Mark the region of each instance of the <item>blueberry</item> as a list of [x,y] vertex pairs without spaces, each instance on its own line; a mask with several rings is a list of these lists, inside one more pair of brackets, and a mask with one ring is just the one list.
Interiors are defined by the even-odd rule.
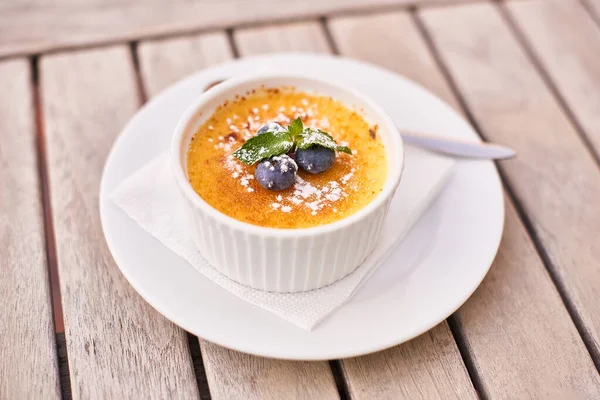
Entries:
[[268,159],[262,161],[257,165],[256,172],[256,179],[265,189],[276,191],[286,189],[294,184],[298,167],[292,158],[286,155],[279,156],[274,156]]
[[316,145],[314,145],[306,149],[296,149],[296,161],[300,167],[310,174],[318,174],[327,170],[334,164],[336,155],[334,150]]
[[257,135],[268,132],[274,132],[276,133],[281,132],[287,130],[284,128],[279,124],[275,122],[269,122],[263,126],[257,131]]

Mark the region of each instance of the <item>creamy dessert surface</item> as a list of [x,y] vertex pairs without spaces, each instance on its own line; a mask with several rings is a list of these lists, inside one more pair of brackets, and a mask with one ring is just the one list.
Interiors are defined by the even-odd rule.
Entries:
[[[216,109],[212,116],[200,126],[191,141],[187,155],[188,177],[193,188],[206,202],[221,212],[240,221],[266,227],[281,228],[302,228],[318,226],[342,219],[358,211],[372,201],[381,191],[385,183],[387,165],[385,149],[379,137],[376,126],[370,126],[359,113],[345,105],[328,97],[296,91],[292,88],[268,89],[261,88],[227,102]],[[292,187],[281,191],[269,191],[260,186],[254,176],[256,165],[247,166],[231,155],[268,122],[275,121],[285,127],[296,117],[301,117],[305,127],[319,128],[331,134],[338,144],[348,145],[354,154],[337,153],[334,165],[325,172],[315,175],[300,170]]]

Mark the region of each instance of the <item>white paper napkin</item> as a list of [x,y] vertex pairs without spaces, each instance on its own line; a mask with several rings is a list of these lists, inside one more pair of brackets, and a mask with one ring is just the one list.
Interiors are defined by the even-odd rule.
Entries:
[[360,267],[342,280],[323,288],[307,292],[293,293],[277,293],[263,291],[244,286],[229,279],[210,266],[196,248],[188,231],[186,218],[182,210],[180,194],[172,176],[167,152],[156,158],[129,177],[111,194],[111,200],[146,231],[212,281],[240,298],[272,313],[304,329],[311,330],[325,318],[345,303],[368,278],[402,239],[435,197],[446,181],[454,163],[451,159],[407,146],[404,172],[398,191],[395,196],[376,248]]

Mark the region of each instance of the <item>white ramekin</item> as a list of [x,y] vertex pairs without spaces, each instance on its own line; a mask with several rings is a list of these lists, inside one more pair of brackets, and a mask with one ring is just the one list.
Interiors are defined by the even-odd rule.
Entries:
[[[213,267],[231,279],[244,285],[263,290],[279,292],[294,292],[312,290],[331,284],[355,270],[373,249],[377,240],[391,201],[400,181],[404,162],[404,150],[402,140],[391,118],[375,103],[357,91],[316,79],[297,75],[273,74],[261,74],[227,80],[203,93],[185,113],[179,122],[172,141],[171,158],[175,179],[181,191],[193,238],[201,253]],[[216,107],[238,95],[242,95],[261,86],[277,88],[291,86],[301,91],[329,96],[359,110],[368,121],[379,126],[378,132],[386,148],[388,169],[386,183],[381,193],[368,205],[353,215],[336,222],[312,228],[294,229],[281,229],[260,227],[236,220],[216,210],[202,199],[192,188],[187,177],[187,150],[191,139],[199,126],[212,115]]]

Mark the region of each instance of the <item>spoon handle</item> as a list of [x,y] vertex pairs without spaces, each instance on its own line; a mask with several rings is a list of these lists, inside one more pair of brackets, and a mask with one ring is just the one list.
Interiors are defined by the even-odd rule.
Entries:
[[516,156],[516,152],[511,148],[495,144],[481,142],[477,142],[451,138],[419,133],[404,131],[400,131],[402,138],[405,143],[432,151],[441,153],[457,157],[467,158],[497,160],[512,158]]

